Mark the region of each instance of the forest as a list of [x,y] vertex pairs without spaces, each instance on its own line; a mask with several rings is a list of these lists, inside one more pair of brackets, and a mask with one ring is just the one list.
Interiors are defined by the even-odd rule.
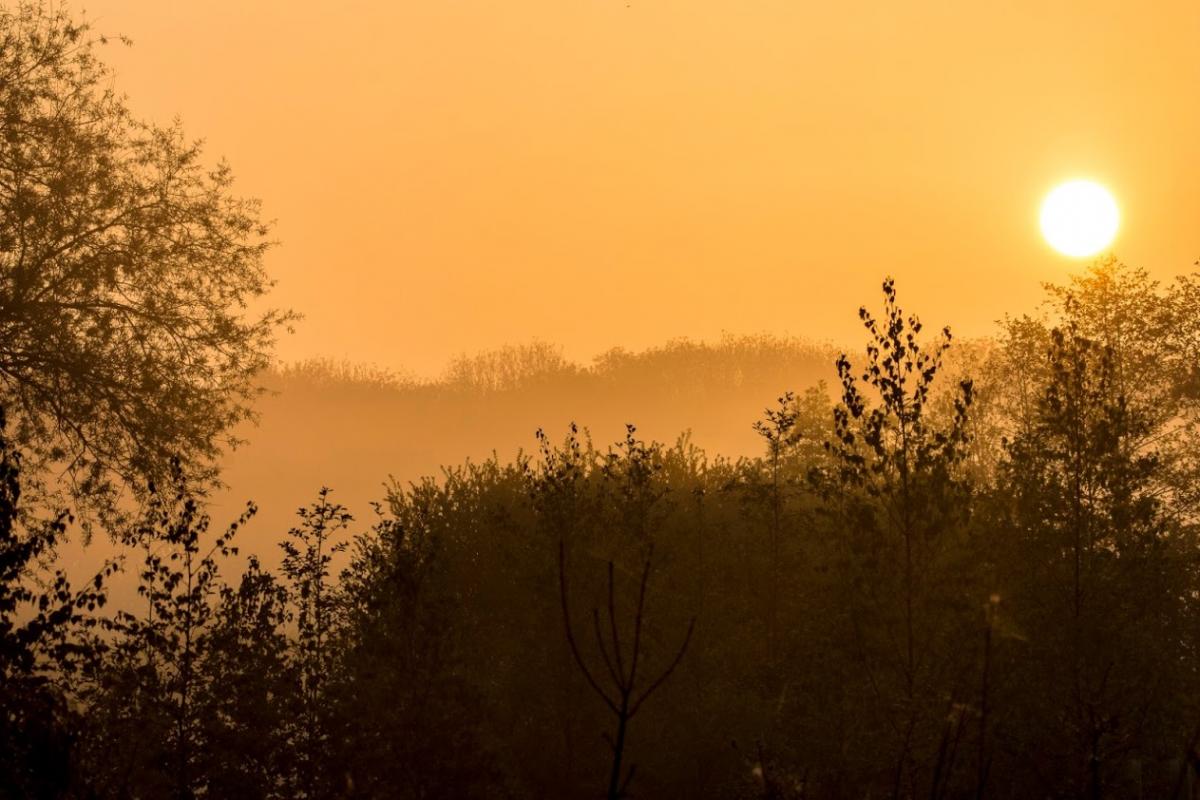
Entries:
[[[56,4],[29,2],[0,13],[0,798],[741,798],[826,800],[992,798],[1198,798],[1200,779],[1200,271],[1165,282],[1109,256],[1046,288],[1043,305],[1004,316],[992,338],[959,343],[948,327],[926,328],[889,277],[860,309],[861,339],[843,348],[751,336],[711,345],[676,342],[643,354],[615,350],[583,368],[544,343],[456,360],[442,381],[422,383],[355,366],[278,365],[271,349],[298,315],[260,308],[272,284],[261,259],[273,245],[270,225],[180,129],[139,122],[109,85],[98,35]],[[288,412],[264,469],[291,481],[289,460],[363,462],[365,486],[302,486],[306,505],[258,511],[252,485],[232,513],[222,470],[234,445]],[[384,428],[372,450],[316,430],[337,409]],[[399,462],[415,451],[447,461],[418,480],[390,478]],[[588,421],[625,415],[623,430],[598,440]],[[500,424],[525,436],[523,449],[501,456]],[[342,492],[375,499],[371,512],[351,514]],[[84,573],[73,556],[85,548],[103,561]],[[688,434],[702,420],[711,453]],[[656,436],[638,427],[641,406]]]
[[[864,309],[866,351],[837,360],[840,389],[785,393],[753,424],[762,453],[732,460],[702,452],[685,439],[673,445],[642,441],[632,426],[622,441],[598,447],[573,427],[557,439],[541,432],[529,457],[471,463],[392,490],[365,525],[321,492],[267,558],[279,568],[237,559],[237,539],[251,514],[213,524],[181,476],[148,494],[130,526],[103,532],[122,544],[125,576],[113,564],[79,590],[52,573],[54,546],[70,532],[68,516],[21,504],[21,453],[5,440],[3,509],[6,781],[11,796],[466,797],[474,796],[899,797],[1189,797],[1197,746],[1195,474],[1195,278],[1162,289],[1140,272],[1109,262],[1050,294],[1054,326],[1030,317],[1011,319],[993,346],[957,360],[946,330],[925,343],[918,320],[903,313],[888,282],[878,318]],[[136,581],[138,603],[106,614],[105,587],[123,578]]]

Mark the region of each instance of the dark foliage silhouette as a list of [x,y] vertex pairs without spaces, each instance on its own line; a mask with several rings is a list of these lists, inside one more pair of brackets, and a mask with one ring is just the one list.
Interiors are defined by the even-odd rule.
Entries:
[[68,512],[57,512],[49,519],[39,519],[21,508],[22,481],[20,453],[9,443],[5,413],[0,407],[0,797],[56,796],[69,790],[76,752],[76,732],[82,724],[77,710],[70,706],[68,687],[93,660],[104,655],[105,645],[95,634],[104,621],[93,614],[106,605],[105,582],[117,568],[109,562],[81,589],[74,589],[63,571],[56,571],[47,582],[32,582],[41,560],[50,555],[70,520]]

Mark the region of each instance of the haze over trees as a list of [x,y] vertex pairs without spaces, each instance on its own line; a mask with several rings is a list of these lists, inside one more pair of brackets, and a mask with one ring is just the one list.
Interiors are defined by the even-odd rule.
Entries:
[[[265,391],[254,404],[258,422],[234,428],[234,434],[248,443],[221,460],[226,488],[212,493],[214,507],[235,515],[249,494],[261,505],[258,521],[246,534],[254,540],[259,530],[289,527],[292,509],[309,502],[312,487],[327,484],[336,487],[338,500],[360,516],[379,498],[389,477],[405,482],[440,472],[441,466],[536,450],[532,432],[574,419],[599,441],[619,440],[627,422],[635,419],[642,435],[672,443],[685,432],[697,446],[733,457],[758,454],[758,437],[747,423],[784,385],[807,386],[837,379],[830,369],[836,350],[796,339],[733,335],[712,343],[677,341],[641,352],[609,351],[585,365],[567,361],[558,349],[539,342],[502,348],[456,359],[438,379],[421,380],[359,365],[320,361],[280,366],[261,375]],[[295,431],[305,430],[306,447],[295,448]]]
[[[1160,285],[1141,270],[1107,258],[1048,293],[1038,313],[1006,318],[995,340],[961,347],[948,327],[929,332],[890,279],[860,313],[864,345],[840,353],[763,336],[606,355],[585,369],[541,345],[462,358],[435,384],[313,364],[262,375],[272,332],[286,316],[249,314],[243,305],[267,288],[257,212],[228,193],[228,172],[207,173],[176,134],[138,126],[107,91],[88,30],[51,6],[33,3],[0,13],[5,173],[0,173],[3,408],[0,418],[0,797],[95,798],[909,798],[1194,798],[1200,795],[1200,459],[1200,273]],[[521,452],[451,462],[438,475],[387,484],[371,514],[356,516],[318,482],[289,524],[265,524],[256,504],[209,504],[219,444],[249,412],[256,379],[275,380],[292,406],[291,437],[268,449],[282,481],[287,458],[379,458],[336,435],[314,446],[313,409],[379,425],[377,448],[489,447],[489,421],[520,412],[546,417]],[[112,543],[114,557],[86,576],[67,575],[61,552],[82,532],[70,509],[82,508]],[[757,442],[752,453],[709,452],[670,426],[709,403],[719,408],[713,439],[736,427]],[[642,403],[663,441],[632,424],[604,440],[575,424],[600,411],[599,396],[633,418]],[[760,411],[729,422],[727,409],[753,396]],[[397,407],[417,421],[383,428]]]

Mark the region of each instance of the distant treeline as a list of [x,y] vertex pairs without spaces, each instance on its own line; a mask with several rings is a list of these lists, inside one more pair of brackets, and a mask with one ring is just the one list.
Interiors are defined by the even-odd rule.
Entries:
[[[210,526],[182,471],[151,491],[131,524],[110,531],[139,587],[139,604],[109,613],[104,598],[115,564],[79,590],[46,572],[70,519],[22,504],[20,455],[6,442],[0,452],[0,568],[1,784],[9,797],[296,797],[1195,798],[1200,732],[1200,552],[1197,548],[1200,281],[1191,276],[1166,287],[1112,261],[1051,292],[1044,316],[1010,318],[997,341],[953,361],[949,330],[931,333],[901,309],[888,280],[881,314],[864,308],[865,352],[835,358],[835,388],[783,394],[751,426],[762,447],[754,457],[712,457],[687,440],[657,445],[631,426],[610,446],[597,446],[576,428],[536,437],[527,456],[482,459],[418,482],[393,484],[373,524],[360,525],[324,491],[300,513],[271,569],[255,557],[239,577],[228,574],[251,509],[232,527]],[[583,370],[528,352],[501,368],[488,359],[456,368],[468,395],[521,393],[544,377],[600,385],[620,366]],[[334,384],[365,395],[454,394],[447,386],[408,387],[371,375]],[[657,381],[666,357],[611,359]],[[312,369],[286,372],[280,379],[315,383]],[[307,429],[296,423],[292,447],[305,448]],[[718,369],[734,375],[739,344]]]
[[[244,425],[236,432],[247,444],[223,458],[223,479],[229,488],[216,496],[219,507],[234,513],[247,496],[257,499],[263,512],[247,535],[288,526],[288,515],[322,484],[337,487],[339,501],[360,514],[368,510],[389,474],[402,482],[437,473],[443,465],[485,460],[496,454],[505,459],[535,448],[533,434],[540,428],[563,431],[572,420],[600,442],[621,438],[626,422],[637,422],[641,436],[671,442],[685,432],[705,450],[735,457],[759,453],[760,444],[749,423],[784,387],[806,388],[826,381],[833,397],[835,348],[798,339],[730,335],[715,343],[680,341],[640,352],[610,351],[586,366],[567,361],[557,347],[537,342],[456,358],[439,379],[421,380],[359,364],[320,360],[280,366],[261,376],[266,392],[255,401],[258,423]],[[303,431],[302,445],[297,446],[297,431]]]

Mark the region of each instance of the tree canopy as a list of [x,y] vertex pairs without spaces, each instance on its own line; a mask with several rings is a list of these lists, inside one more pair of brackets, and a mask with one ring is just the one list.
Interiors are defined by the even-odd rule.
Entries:
[[235,196],[228,165],[206,166],[200,143],[187,139],[178,123],[164,128],[135,118],[98,53],[108,40],[55,4],[33,0],[0,10],[0,398],[13,420],[13,435],[43,476],[52,467],[58,489],[73,493],[76,503],[109,510],[126,480],[163,475],[172,457],[179,456],[192,478],[213,478],[215,457],[231,440],[230,429],[249,415],[254,375],[266,365],[276,331],[291,319],[290,313],[258,309],[271,284],[262,262],[271,242],[257,202]]

